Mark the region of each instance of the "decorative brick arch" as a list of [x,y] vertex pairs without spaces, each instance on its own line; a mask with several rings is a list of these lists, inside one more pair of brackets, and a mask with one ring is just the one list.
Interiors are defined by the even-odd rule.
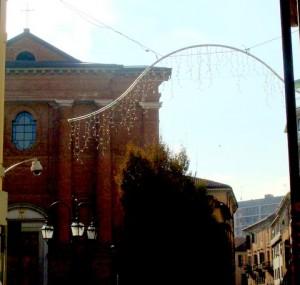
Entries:
[[30,220],[39,221],[43,222],[46,218],[46,214],[44,210],[39,207],[34,205],[30,203],[15,203],[8,206],[8,217],[7,215],[8,220],[23,220],[25,221]]

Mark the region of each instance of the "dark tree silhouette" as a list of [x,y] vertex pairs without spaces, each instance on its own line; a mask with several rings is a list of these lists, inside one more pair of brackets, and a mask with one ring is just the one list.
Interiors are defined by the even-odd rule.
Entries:
[[225,261],[230,253],[224,229],[213,219],[210,199],[206,194],[204,187],[196,187],[187,172],[189,163],[184,150],[176,155],[172,154],[165,145],[161,144],[144,150],[131,147],[127,154],[121,181],[121,185],[123,193],[124,223],[124,229],[117,256],[120,285],[175,284],[207,284],[211,285],[218,284],[229,285],[229,266]]

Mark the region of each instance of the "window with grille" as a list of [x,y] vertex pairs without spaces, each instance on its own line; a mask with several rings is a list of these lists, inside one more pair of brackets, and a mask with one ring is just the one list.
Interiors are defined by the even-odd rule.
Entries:
[[13,119],[12,126],[12,140],[17,149],[22,150],[30,149],[35,142],[36,140],[36,121],[30,113],[26,112],[20,112],[16,117],[14,121]]
[[19,53],[16,58],[17,61],[35,61],[35,56],[31,53],[27,51],[22,51],[24,52]]

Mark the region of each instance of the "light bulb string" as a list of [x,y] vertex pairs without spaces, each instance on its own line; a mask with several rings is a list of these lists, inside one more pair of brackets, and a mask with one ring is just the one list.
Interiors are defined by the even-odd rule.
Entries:
[[[137,85],[156,65],[165,59],[170,57],[175,54],[179,53],[186,50],[198,48],[222,48],[234,51],[240,53],[249,57],[253,59],[264,66],[268,70],[280,81],[284,84],[284,79],[269,65],[261,59],[251,53],[247,50],[243,50],[232,46],[220,44],[196,44],[198,45],[193,45],[181,48],[171,52],[163,56],[157,60],[152,64],[143,70],[143,71],[131,84],[122,94],[110,103],[103,107],[95,111],[88,114],[68,119],[68,122],[71,123],[78,121],[84,120],[90,118],[106,111],[112,108],[126,97]],[[296,94],[300,94],[299,90],[295,90]]]

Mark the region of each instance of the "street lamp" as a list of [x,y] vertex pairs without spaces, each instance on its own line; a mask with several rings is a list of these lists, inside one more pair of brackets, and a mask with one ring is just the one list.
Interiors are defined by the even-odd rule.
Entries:
[[50,226],[47,222],[42,226],[41,230],[43,239],[48,240],[48,239],[52,239],[54,231],[54,228],[51,224]]
[[70,226],[72,237],[82,237],[84,234],[86,228],[87,238],[90,240],[96,240],[97,236],[97,231],[94,220],[93,216],[90,223],[87,227],[79,220],[79,209],[83,206],[90,205],[90,203],[85,201],[81,202],[79,202],[77,198],[73,197],[72,202],[72,211],[71,209],[68,204],[67,204],[63,201],[58,200],[58,201],[53,202],[48,208],[48,212],[47,219],[45,223],[42,227],[41,230],[42,236],[44,240],[49,240],[53,238],[54,230],[55,230],[54,226],[50,223],[48,219],[50,215],[49,214],[50,210],[55,206],[59,204],[61,204],[68,208],[68,209],[73,216],[72,218],[72,222]]
[[92,240],[96,240],[97,236],[97,231],[94,220],[93,219],[87,229],[87,235],[88,239]]
[[[58,200],[50,204],[47,209],[45,224],[40,228],[42,237],[45,241],[47,255],[48,265],[52,264],[56,264],[56,262],[66,261],[65,265],[62,265],[59,269],[54,268],[48,276],[49,280],[53,280],[60,279],[56,282],[60,283],[61,279],[60,272],[65,272],[66,283],[75,284],[81,284],[83,276],[88,279],[88,284],[92,275],[89,268],[93,261],[94,254],[98,247],[98,243],[95,241],[97,237],[97,230],[95,225],[93,204],[85,200],[80,202],[76,197],[72,196],[71,201],[67,199]],[[80,211],[80,208],[89,205],[86,212]],[[68,218],[67,220],[63,219],[65,214]],[[91,223],[87,220],[91,218]]]

